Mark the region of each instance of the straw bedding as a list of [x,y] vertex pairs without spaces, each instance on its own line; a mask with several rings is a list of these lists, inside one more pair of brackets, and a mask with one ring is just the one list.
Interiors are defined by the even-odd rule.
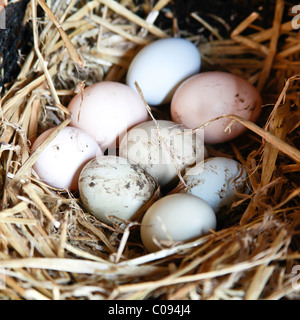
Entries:
[[[24,61],[17,79],[1,93],[1,156],[0,266],[2,283],[0,299],[62,299],[186,299],[190,300],[225,299],[300,299],[300,293],[297,275],[300,262],[299,239],[300,208],[299,187],[300,155],[299,147],[300,33],[293,29],[291,8],[281,0],[274,2],[273,21],[268,28],[261,27],[261,15],[254,11],[225,37],[195,11],[190,16],[208,36],[180,29],[173,14],[171,1],[165,0],[156,1],[153,8],[151,1],[140,1],[138,5],[129,0],[56,1],[32,0],[27,7],[24,20],[33,23],[33,48]],[[211,155],[221,155],[236,159],[246,166],[251,182],[251,192],[245,195],[220,217],[218,230],[191,242],[147,254],[140,241],[138,221],[125,221],[112,227],[104,225],[81,206],[78,194],[54,189],[42,183],[31,168],[39,153],[56,134],[70,122],[70,115],[66,107],[74,94],[91,83],[104,80],[122,81],[132,58],[140,47],[156,39],[178,35],[190,39],[198,46],[202,56],[203,70],[223,70],[238,74],[246,78],[261,91],[264,101],[263,111],[259,121],[255,124],[232,115],[228,117],[243,124],[249,129],[245,135],[227,144],[207,147]],[[39,133],[53,126],[58,128],[34,154],[30,153],[31,144]],[[157,26],[158,13],[170,19],[171,27],[165,29]],[[166,109],[152,108],[152,115],[157,118],[169,118]],[[38,3],[42,9],[38,17]]]

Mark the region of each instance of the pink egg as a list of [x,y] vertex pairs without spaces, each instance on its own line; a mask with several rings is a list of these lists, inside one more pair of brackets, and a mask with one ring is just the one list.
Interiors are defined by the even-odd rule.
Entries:
[[[204,72],[191,77],[182,83],[176,91],[171,102],[171,113],[173,121],[183,124],[188,128],[196,128],[213,119],[223,115],[233,114],[254,122],[256,121],[261,111],[262,101],[260,94],[254,86],[246,80],[236,75],[224,72],[214,71],[209,72]],[[232,119],[225,118],[214,121],[204,128],[204,141],[209,144],[222,143],[234,139],[246,131],[245,127],[237,122],[231,125],[230,131],[224,131]]]
[[[52,187],[71,190],[74,191],[78,189],[78,179],[82,168],[89,160],[102,155],[102,151],[96,141],[86,133],[77,128],[67,126],[60,131],[57,135],[45,148],[39,155],[33,166],[33,168],[41,180]],[[44,142],[55,129],[56,128],[51,128],[42,133],[34,142],[32,148],[33,153],[43,141]]]
[[148,114],[145,106],[140,96],[130,87],[124,84],[110,81],[104,81],[89,86],[84,89],[82,94],[77,94],[71,101],[68,107],[73,116],[70,125],[78,128],[86,132],[97,141],[103,151],[107,148],[113,148],[117,147],[120,139],[128,130],[135,125],[148,120]]

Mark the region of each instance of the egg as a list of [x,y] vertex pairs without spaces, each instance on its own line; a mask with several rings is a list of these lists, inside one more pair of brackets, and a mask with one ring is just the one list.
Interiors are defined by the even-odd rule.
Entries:
[[151,197],[156,189],[156,184],[153,178],[138,165],[130,164],[125,158],[111,155],[96,158],[87,163],[80,174],[79,181],[79,191],[81,202],[88,211],[106,224],[111,225],[112,222],[109,216],[115,216],[121,219],[129,220]]
[[126,83],[130,86],[135,89],[135,82],[137,82],[143,93],[144,97],[148,104],[153,105],[165,104],[170,102],[174,92],[180,83],[189,77],[199,72],[201,64],[201,57],[198,48],[191,42],[182,38],[169,38],[165,39],[160,39],[153,42],[141,49],[132,61],[127,72]]
[[126,158],[132,163],[138,164],[148,172],[153,177],[154,177],[159,185],[164,188],[178,182],[178,172],[183,172],[184,169],[198,161],[202,161],[207,154],[206,148],[203,143],[203,138],[193,132],[182,125],[169,120],[157,120],[155,123],[153,120],[144,122],[135,126],[125,135],[120,144],[119,151],[120,156]]
[[159,243],[163,246],[191,240],[199,237],[208,233],[210,229],[212,230],[216,229],[217,220],[213,209],[203,200],[195,196],[188,194],[172,194],[164,197],[155,202],[146,212],[142,220],[140,232],[142,241],[144,246],[150,253],[160,249]]
[[[262,100],[259,92],[251,83],[239,76],[230,73],[217,71],[211,71],[202,73],[193,76],[183,82],[175,92],[171,102],[171,115],[173,121],[184,124],[188,128],[196,128],[209,121],[220,116],[231,114],[237,115],[250,121],[255,122],[261,112]],[[230,129],[224,132],[225,129],[232,120],[227,118],[223,118],[212,122],[204,128],[204,139],[205,143],[210,144],[222,143],[234,139],[246,131],[246,127],[237,122],[231,124]]]
[[78,93],[71,101],[68,107],[72,114],[72,118],[70,125],[78,128],[86,132],[96,140],[103,150],[107,148],[116,148],[119,142],[119,138],[131,127],[148,119],[148,113],[144,104],[140,96],[131,88],[127,85],[111,81],[105,81],[93,84],[85,88],[82,93]]
[[[81,170],[86,163],[93,158],[103,154],[97,142],[86,133],[79,129],[67,126],[60,131],[57,135],[46,147],[39,155],[33,166],[33,168],[40,178],[42,180],[49,185],[56,188],[67,189],[74,191],[78,189],[78,178]],[[40,135],[34,142],[32,148],[33,153],[41,143],[46,140],[55,129],[56,128],[51,128]]]
[[243,165],[236,161],[236,160],[223,157],[213,157],[205,160],[204,163],[199,163],[188,170],[183,178],[187,186],[181,191],[184,193],[191,194],[204,200],[213,208],[216,213],[223,209],[228,209],[234,201],[238,199],[238,193],[247,193],[247,173]]

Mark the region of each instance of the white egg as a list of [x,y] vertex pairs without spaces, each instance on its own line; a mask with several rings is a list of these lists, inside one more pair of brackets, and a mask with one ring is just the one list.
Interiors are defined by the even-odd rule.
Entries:
[[135,56],[128,69],[126,81],[128,85],[135,89],[135,81],[139,85],[148,104],[153,105],[158,105],[170,102],[177,87],[187,78],[199,72],[201,64],[201,58],[197,47],[191,42],[182,38],[169,38],[155,41],[145,47]]
[[183,178],[187,185],[183,192],[197,196],[203,199],[211,205],[215,212],[217,212],[223,208],[229,208],[234,200],[238,199],[238,193],[242,193],[246,192],[247,186],[247,173],[244,167],[238,162],[232,159],[221,157],[213,157],[205,160],[204,163],[200,163],[188,170]]
[[[163,120],[157,120],[157,122],[151,121],[147,121],[137,125],[128,132],[122,140],[120,144],[119,153],[121,157],[127,158],[130,162],[139,164],[142,167],[156,180],[161,187],[166,187],[178,182],[178,171],[181,172],[188,166],[193,164],[198,161],[202,161],[207,156],[207,152],[203,142],[201,135],[193,133],[191,129],[187,129],[182,125],[171,121]],[[158,131],[156,123],[159,127]]]
[[[71,127],[64,127],[58,134],[46,147],[40,154],[33,166],[33,168],[41,179],[46,183],[55,188],[68,189],[74,192],[78,187],[78,178],[81,170],[87,162],[98,155],[102,155],[102,152],[97,142],[86,133],[79,129]],[[35,141],[32,147],[32,152],[56,129],[52,128],[41,134]]]
[[112,223],[108,216],[115,216],[127,220],[131,218],[152,196],[156,188],[156,184],[153,178],[139,166],[134,164],[130,164],[126,159],[119,157],[110,155],[96,158],[87,163],[81,172],[79,179],[79,190],[81,201],[87,210],[105,223],[111,225]]
[[142,241],[146,249],[150,252],[156,251],[160,249],[160,245],[173,245],[179,242],[183,242],[197,238],[208,233],[210,229],[215,230],[217,222],[216,216],[212,208],[203,200],[195,196],[187,194],[173,194],[164,197],[155,202],[147,211],[144,216],[141,223],[141,235]]

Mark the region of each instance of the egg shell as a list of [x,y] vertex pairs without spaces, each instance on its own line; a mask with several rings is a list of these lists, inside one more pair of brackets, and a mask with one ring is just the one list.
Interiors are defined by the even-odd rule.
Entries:
[[[191,77],[182,83],[176,91],[171,102],[171,115],[173,121],[184,124],[188,128],[196,128],[209,121],[220,116],[231,114],[237,115],[250,121],[255,122],[261,112],[262,100],[259,92],[251,83],[239,76],[225,72],[215,71],[205,72]],[[204,139],[205,143],[210,144],[222,143],[237,137],[247,130],[246,128],[238,122],[232,124],[229,131],[224,132],[225,129],[232,120],[227,118],[223,118],[212,122],[204,128]]]
[[[203,138],[196,134],[182,125],[169,120],[157,120],[156,122],[152,121],[147,121],[135,126],[125,135],[120,144],[119,152],[120,156],[126,158],[132,163],[137,163],[153,177],[162,188],[178,182],[178,170],[181,172],[190,165],[194,164],[197,161],[203,161],[204,157],[207,157],[207,151],[203,143]],[[159,131],[156,129],[158,124]]]
[[135,56],[130,65],[127,74],[126,83],[130,86],[135,89],[135,81],[138,83],[148,104],[153,105],[165,104],[170,102],[174,92],[180,83],[189,77],[199,72],[201,64],[201,58],[197,47],[191,42],[182,38],[168,38],[166,39],[160,39],[153,42],[146,46]]
[[[102,155],[102,151],[96,141],[86,133],[79,129],[67,126],[60,131],[57,135],[46,147],[39,155],[33,166],[33,168],[41,179],[46,183],[55,188],[67,189],[74,191],[78,189],[78,178],[81,170],[87,162],[98,155]],[[32,149],[33,153],[41,143],[49,137],[49,135],[57,128],[53,128],[47,130],[38,137],[33,144]]]
[[157,242],[167,242],[173,244],[177,242],[183,242],[197,238],[208,233],[210,228],[212,230],[216,229],[217,219],[213,210],[204,200],[189,194],[172,194],[164,197],[155,202],[146,212],[142,220],[140,232],[143,244],[148,251],[152,252],[156,251],[160,248]]
[[111,155],[96,158],[87,163],[81,172],[79,179],[79,191],[81,200],[86,209],[104,223],[111,225],[112,221],[107,217],[112,215],[127,220],[131,218],[152,196],[156,188],[156,184],[153,178],[138,165],[131,164],[124,158]]
[[72,118],[70,125],[81,129],[89,134],[96,140],[103,150],[107,148],[114,148],[118,146],[119,138],[126,133],[127,130],[133,126],[148,119],[148,114],[145,106],[139,95],[131,88],[124,84],[111,81],[103,81],[89,86],[84,89],[82,93],[78,93],[71,101],[68,107],[72,114]]
[[203,199],[217,212],[223,208],[228,209],[234,200],[238,199],[237,193],[245,193],[247,190],[247,173],[244,167],[238,162],[233,159],[222,157],[213,157],[205,160],[204,163],[199,163],[187,171],[186,174],[183,178],[186,184],[186,188],[182,192],[194,195]]

